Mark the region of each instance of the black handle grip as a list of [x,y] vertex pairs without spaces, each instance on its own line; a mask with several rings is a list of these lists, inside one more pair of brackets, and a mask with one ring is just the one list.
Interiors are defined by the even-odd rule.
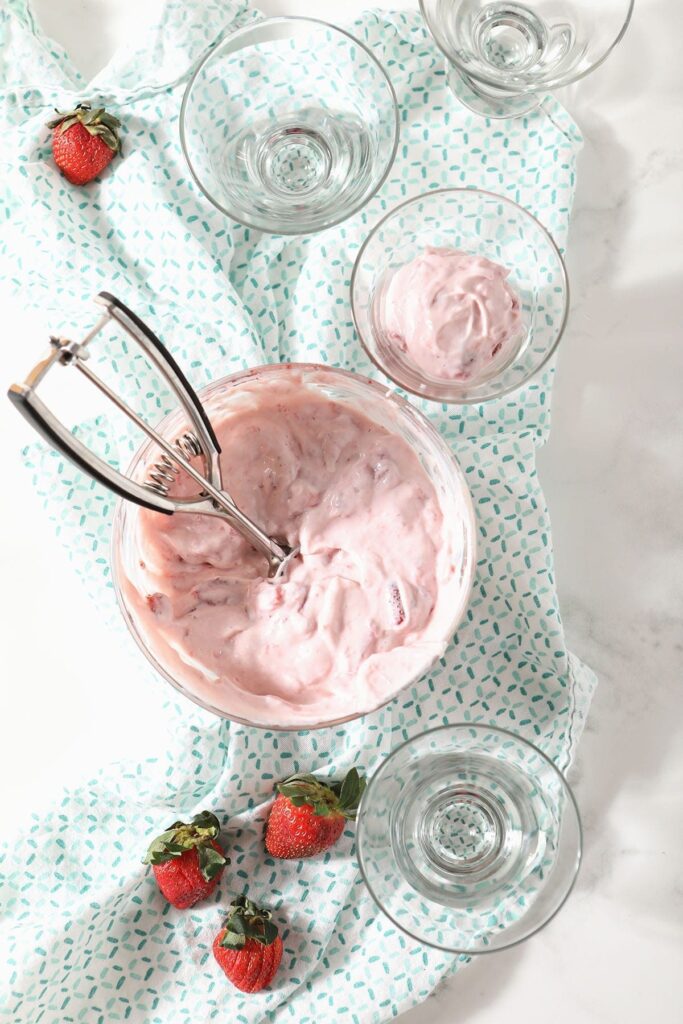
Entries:
[[151,510],[170,515],[175,507],[160,495],[157,499],[148,489],[126,477],[96,455],[55,418],[33,391],[13,384],[8,391],[8,396],[13,405],[40,435],[56,450],[80,469],[119,496]]
[[[196,393],[173,357],[160,340],[140,318],[115,296],[104,290],[98,295],[108,306],[113,317],[127,329],[127,326],[116,313],[120,313],[131,322],[138,333],[148,342],[160,363],[165,364],[164,371],[173,384],[177,391],[182,390],[187,401],[192,404],[218,454],[221,450],[220,445],[204,408]],[[136,338],[146,348],[142,338]]]

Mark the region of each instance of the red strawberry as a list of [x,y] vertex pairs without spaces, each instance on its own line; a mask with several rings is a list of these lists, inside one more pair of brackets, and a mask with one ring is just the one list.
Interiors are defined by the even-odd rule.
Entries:
[[309,774],[296,775],[277,785],[278,795],[271,809],[266,829],[265,844],[269,853],[276,858],[302,858],[316,855],[332,846],[342,834],[347,819],[355,819],[361,797],[367,782],[353,767],[342,783],[333,782],[328,784]]
[[397,584],[391,583],[389,589],[389,601],[394,625],[402,625],[406,618],[404,604],[399,590]]
[[231,902],[232,908],[223,928],[216,937],[213,944],[214,957],[230,981],[240,990],[250,993],[258,991],[270,984],[281,962],[283,945],[276,926],[272,922],[270,912],[259,908],[243,895]]
[[71,183],[81,185],[90,181],[103,171],[120,149],[118,130],[121,122],[103,108],[91,109],[90,104],[81,103],[72,111],[62,113],[57,110],[58,116],[46,125],[53,130],[52,149],[55,161],[58,167]]
[[215,889],[228,860],[217,840],[220,829],[218,819],[210,812],[204,811],[194,816],[191,823],[175,822],[150,844],[143,863],[150,863],[162,894],[177,908],[185,909],[210,895]]

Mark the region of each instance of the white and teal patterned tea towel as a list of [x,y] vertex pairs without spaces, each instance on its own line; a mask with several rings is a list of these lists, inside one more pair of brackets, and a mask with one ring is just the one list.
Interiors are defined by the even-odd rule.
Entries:
[[[379,1024],[423,999],[464,962],[408,940],[377,910],[359,878],[351,827],[335,848],[311,862],[276,862],[263,856],[262,829],[273,781],[294,771],[331,765],[339,774],[356,762],[371,771],[400,740],[453,719],[492,723],[515,730],[541,746],[564,770],[571,759],[594,683],[593,675],[566,651],[553,577],[549,520],[535,471],[535,453],[549,429],[551,372],[507,399],[469,410],[422,404],[457,453],[474,497],[479,526],[479,564],[471,605],[456,640],[434,671],[385,709],[341,728],[295,734],[264,732],[219,721],[185,701],[177,703],[135,652],[141,685],[154,686],[170,720],[168,754],[106,772],[73,791],[29,834],[12,839],[0,858],[3,1008],[15,1024],[201,1024],[208,1021]],[[395,164],[380,194],[360,213],[334,229],[298,240],[259,234],[236,226],[211,207],[190,180],[178,143],[177,116],[187,74],[222,31],[258,16],[243,4],[206,0],[171,0],[160,22],[86,85],[55,46],[41,35],[23,0],[9,0],[0,14],[3,114],[14,126],[5,130],[0,187],[5,191],[0,274],[27,302],[45,307],[58,327],[67,315],[85,327],[91,322],[93,293],[107,287],[152,324],[197,385],[264,360],[322,360],[376,376],[355,338],[349,310],[349,277],[358,246],[381,214],[406,196],[441,186],[481,186],[512,197],[537,214],[561,245],[565,244],[580,136],[570,119],[553,100],[525,120],[489,124],[460,108],[447,89],[441,58],[417,14],[367,13],[350,27],[386,65],[401,103],[401,139]],[[125,643],[129,643],[116,611],[107,564],[113,498],[38,445],[27,452],[27,462],[75,567]],[[232,861],[213,900],[183,913],[167,906],[138,858],[149,836],[171,821],[207,806],[221,813]],[[230,893],[246,891],[267,900],[284,937],[284,963],[270,990],[246,998],[230,987],[212,959],[210,945]],[[124,152],[96,183],[82,189],[71,187],[52,165],[44,124],[53,109],[84,99],[100,99],[124,121]],[[122,384],[154,420],[171,404],[137,362]],[[82,425],[85,442],[112,440],[107,455],[127,465],[134,443],[117,420]]]

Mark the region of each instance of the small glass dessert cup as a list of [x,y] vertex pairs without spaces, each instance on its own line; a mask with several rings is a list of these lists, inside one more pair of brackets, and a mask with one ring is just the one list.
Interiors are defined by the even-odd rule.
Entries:
[[[463,404],[479,403],[498,398],[521,387],[544,367],[556,349],[564,329],[568,311],[568,281],[562,256],[549,233],[534,216],[510,199],[485,191],[470,189],[434,190],[408,200],[391,211],[376,225],[359,250],[352,273],[351,300],[354,323],[361,342],[370,359],[392,381],[417,396],[444,403]],[[506,345],[478,376],[463,380],[435,376],[420,368],[390,335],[386,328],[388,287],[394,274],[429,247],[445,247],[490,260],[510,271],[507,281],[520,301],[521,324],[512,345]]]
[[446,58],[446,69],[450,87],[460,102],[476,113],[492,118],[519,117],[536,108],[548,92],[584,77],[601,64],[624,35],[632,14],[634,0],[533,0],[523,3],[506,0],[420,0],[420,7],[429,31]]
[[[126,501],[118,501],[114,520],[112,544],[113,582],[123,617],[135,641],[156,670],[182,694],[218,716],[262,728],[285,730],[324,728],[357,718],[388,703],[403,689],[418,680],[442,656],[467,608],[476,566],[476,526],[474,510],[465,479],[452,452],[432,424],[405,399],[373,381],[351,372],[315,364],[272,364],[246,370],[213,382],[198,393],[205,411],[218,430],[223,418],[256,407],[261,389],[286,407],[288,389],[325,399],[389,432],[410,448],[435,495],[444,520],[434,571],[439,582],[432,613],[418,640],[391,648],[371,678],[373,685],[359,693],[353,691],[361,672],[336,694],[334,706],[314,693],[292,711],[269,692],[245,691],[245,679],[215,678],[196,654],[179,648],[179,633],[170,639],[145,612],[149,591],[145,559],[159,557],[141,542],[141,515],[154,515]],[[158,447],[147,441],[135,456],[127,475],[139,481],[148,478],[150,465],[158,456]],[[165,438],[176,439],[188,428],[179,409],[165,418],[157,429]],[[295,667],[303,656],[290,639],[278,657],[289,658]],[[193,568],[181,558],[180,572]],[[189,522],[186,529],[196,536],[197,526]],[[225,481],[230,479],[229,466],[223,465]],[[281,659],[277,664],[281,672],[289,666]],[[387,546],[396,542],[394,537],[387,537]],[[343,447],[350,464],[353,455]]]
[[429,946],[465,955],[493,952],[517,944],[547,924],[566,901],[578,873],[582,849],[581,825],[576,802],[562,774],[540,750],[511,732],[482,725],[457,724],[431,730],[397,747],[374,774],[362,799],[358,816],[357,841],[360,868],[369,890],[381,910],[408,935]]
[[180,116],[181,145],[192,176],[206,197],[229,217],[249,227],[286,235],[313,233],[340,222],[365,205],[383,183],[394,160],[398,142],[398,110],[394,90],[382,66],[363,44],[343,30],[310,18],[276,17],[250,24],[229,36],[205,57],[190,80],[183,99]]

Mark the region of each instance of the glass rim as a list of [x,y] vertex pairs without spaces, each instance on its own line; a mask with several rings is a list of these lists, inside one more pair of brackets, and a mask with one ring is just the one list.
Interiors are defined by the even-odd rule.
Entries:
[[[381,913],[405,935],[417,943],[439,951],[467,957],[490,955],[516,946],[542,931],[557,915],[564,905],[575,887],[583,857],[583,828],[581,816],[574,793],[564,774],[547,754],[532,742],[506,728],[462,721],[457,721],[430,728],[403,741],[393,749],[370,777],[361,798],[357,814],[356,850],[359,868],[364,884]],[[549,916],[526,934],[503,944],[491,948],[471,949],[441,945],[416,936],[387,911],[377,896],[369,880],[363,860],[361,840],[363,825],[363,814],[371,788],[397,754],[423,737],[440,732],[459,730],[463,728],[479,731],[493,732],[503,737],[507,737],[533,750],[550,767],[561,783],[563,790],[568,796],[576,817],[578,832],[578,844],[576,861],[571,882],[561,900]]]
[[[400,113],[396,92],[387,70],[366,44],[346,30],[325,20],[295,15],[280,15],[259,19],[223,36],[216,45],[205,54],[190,77],[184,91],[178,120],[181,149],[192,179],[203,194],[215,208],[237,223],[250,229],[283,236],[314,234],[340,224],[355,214],[371,201],[386,181],[395,161],[400,139]],[[224,44],[261,27],[278,23],[287,25],[306,23],[326,28],[343,36],[361,48],[377,69],[388,87],[393,113],[393,141],[390,155],[383,173],[367,196],[353,204],[346,212],[327,221],[319,227],[303,231],[292,228],[273,230],[243,216],[238,216],[214,197],[202,183],[190,159],[185,129],[188,102],[195,83],[200,74]]]
[[[300,362],[262,364],[240,370],[209,382],[197,390],[200,400],[209,388],[227,384],[237,384],[259,373],[272,373],[294,367],[306,371],[319,371],[343,377],[370,387],[378,398],[395,402],[402,412],[426,427],[436,445],[448,456],[452,468],[461,486],[461,496],[463,500],[463,518],[466,522],[468,542],[468,562],[460,607],[451,622],[444,647],[434,655],[428,666],[407,680],[392,694],[378,704],[361,713],[353,712],[340,718],[302,725],[263,724],[225,712],[193,693],[170,674],[148,648],[134,623],[124,600],[120,577],[121,569],[117,555],[121,548],[124,520],[131,503],[120,497],[116,498],[109,547],[109,561],[117,604],[128,631],[151,666],[181,695],[221,719],[260,730],[278,732],[304,732],[336,727],[365,717],[386,707],[406,690],[428,674],[447,648],[465,615],[470,601],[477,569],[477,521],[472,496],[463,470],[456,456],[429,418],[398,392],[388,389],[379,382],[353,371],[320,363]],[[148,447],[154,442],[146,438],[136,450],[125,473],[131,475]],[[175,409],[163,416],[157,425],[157,429],[179,410]]]
[[[478,405],[497,400],[523,387],[545,368],[555,353],[564,334],[569,317],[570,297],[570,285],[564,258],[552,235],[536,215],[512,199],[489,190],[464,186],[455,188],[447,187],[429,190],[404,200],[385,213],[372,228],[358,250],[351,274],[350,284],[351,312],[355,331],[368,358],[393,383],[407,392],[421,399],[449,405]],[[381,227],[397,213],[412,204],[424,201],[433,195],[456,194],[467,193],[495,199],[514,208],[535,223],[545,237],[558,260],[564,296],[563,315],[554,341],[539,363],[521,379],[484,397],[476,396],[471,397],[434,395],[410,385],[391,374],[370,349],[360,328],[355,299],[355,284],[363,254]],[[455,383],[443,381],[445,385]],[[487,383],[495,381],[494,376]]]
[[[543,82],[541,88],[528,87],[510,92],[510,96],[545,94],[556,88],[568,86],[584,78],[603,64],[624,36],[631,20],[636,0],[629,0],[629,6],[619,32],[601,56],[586,69],[565,78],[557,77]],[[437,47],[449,63],[456,67],[462,74],[476,82],[495,88],[501,88],[500,80],[472,70],[455,56],[445,50],[430,27],[430,20],[427,16],[425,8],[425,0],[419,0],[420,12],[424,20],[426,28]]]

